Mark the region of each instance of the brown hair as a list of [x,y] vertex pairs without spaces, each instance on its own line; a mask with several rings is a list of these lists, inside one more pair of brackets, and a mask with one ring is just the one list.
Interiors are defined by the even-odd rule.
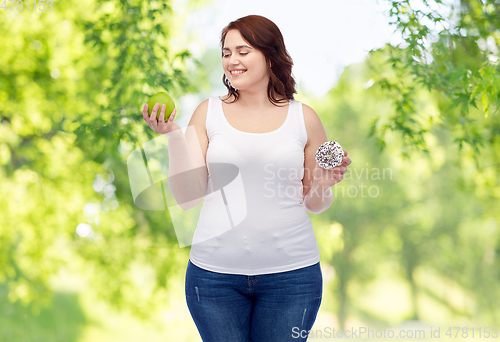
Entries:
[[[293,60],[287,52],[281,32],[274,22],[262,16],[256,15],[251,15],[237,19],[229,23],[222,31],[221,36],[221,49],[224,48],[224,41],[228,31],[235,29],[239,31],[245,41],[264,54],[270,77],[267,91],[269,100],[274,104],[294,100],[293,94],[298,92],[295,89],[296,83],[292,75]],[[228,99],[232,94],[235,98],[232,103],[238,100],[239,96],[238,90],[232,87],[229,82],[224,72],[222,80],[228,91]],[[278,95],[285,96],[287,100],[278,100]],[[271,67],[268,66],[271,61]]]

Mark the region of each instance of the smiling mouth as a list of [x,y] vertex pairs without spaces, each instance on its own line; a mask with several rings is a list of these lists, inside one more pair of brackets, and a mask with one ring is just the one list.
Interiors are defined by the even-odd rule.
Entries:
[[231,74],[231,76],[238,76],[243,74],[247,71],[246,70],[244,71],[230,72]]

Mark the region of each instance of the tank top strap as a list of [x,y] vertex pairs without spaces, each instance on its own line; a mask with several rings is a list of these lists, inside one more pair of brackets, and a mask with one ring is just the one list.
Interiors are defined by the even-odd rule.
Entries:
[[222,123],[223,123],[221,119],[223,114],[221,108],[221,98],[218,96],[214,96],[209,98],[208,108],[207,112],[206,125],[207,135],[210,141],[212,138],[215,131],[219,130],[223,127]]
[[299,138],[304,147],[307,142],[307,132],[305,124],[302,106],[302,102],[294,100],[290,104],[292,107],[290,113],[293,125],[289,126]]

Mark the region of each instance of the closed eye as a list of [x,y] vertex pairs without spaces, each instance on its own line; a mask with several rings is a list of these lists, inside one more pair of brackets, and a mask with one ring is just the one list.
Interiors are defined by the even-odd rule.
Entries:
[[[249,53],[240,53],[240,55],[246,55]],[[230,54],[226,55],[223,55],[224,58],[228,57],[229,55]]]

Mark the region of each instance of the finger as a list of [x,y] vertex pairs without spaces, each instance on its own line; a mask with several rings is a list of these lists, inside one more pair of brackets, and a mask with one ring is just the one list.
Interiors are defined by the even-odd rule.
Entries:
[[337,167],[333,168],[333,171],[336,173],[345,173],[347,169],[347,168],[341,165],[339,166],[335,166]]
[[148,106],[146,103],[145,105],[142,112],[143,113],[143,117],[147,124],[151,127],[151,126],[148,113]]
[[339,166],[336,167],[332,168],[334,169],[331,169],[332,174],[335,176],[341,173],[341,169],[340,171]]
[[159,109],[159,105],[157,102],[153,108],[151,115],[151,118],[150,118],[152,125],[156,127],[158,123],[157,117],[158,107]]
[[343,150],[344,152],[344,156],[347,156],[348,155],[347,151]]
[[164,117],[166,108],[166,104],[163,104],[161,108],[159,119],[159,122],[165,122]]
[[148,114],[148,106],[146,103],[144,107],[143,108],[143,112],[142,110],[143,117],[146,122],[151,129],[152,127],[151,122],[150,122]]
[[176,113],[176,109],[175,108],[169,118],[169,121],[173,121]]
[[151,115],[151,120],[153,120],[153,118],[156,122],[157,121],[156,117],[158,109],[159,109],[159,103],[156,103],[153,108]]

